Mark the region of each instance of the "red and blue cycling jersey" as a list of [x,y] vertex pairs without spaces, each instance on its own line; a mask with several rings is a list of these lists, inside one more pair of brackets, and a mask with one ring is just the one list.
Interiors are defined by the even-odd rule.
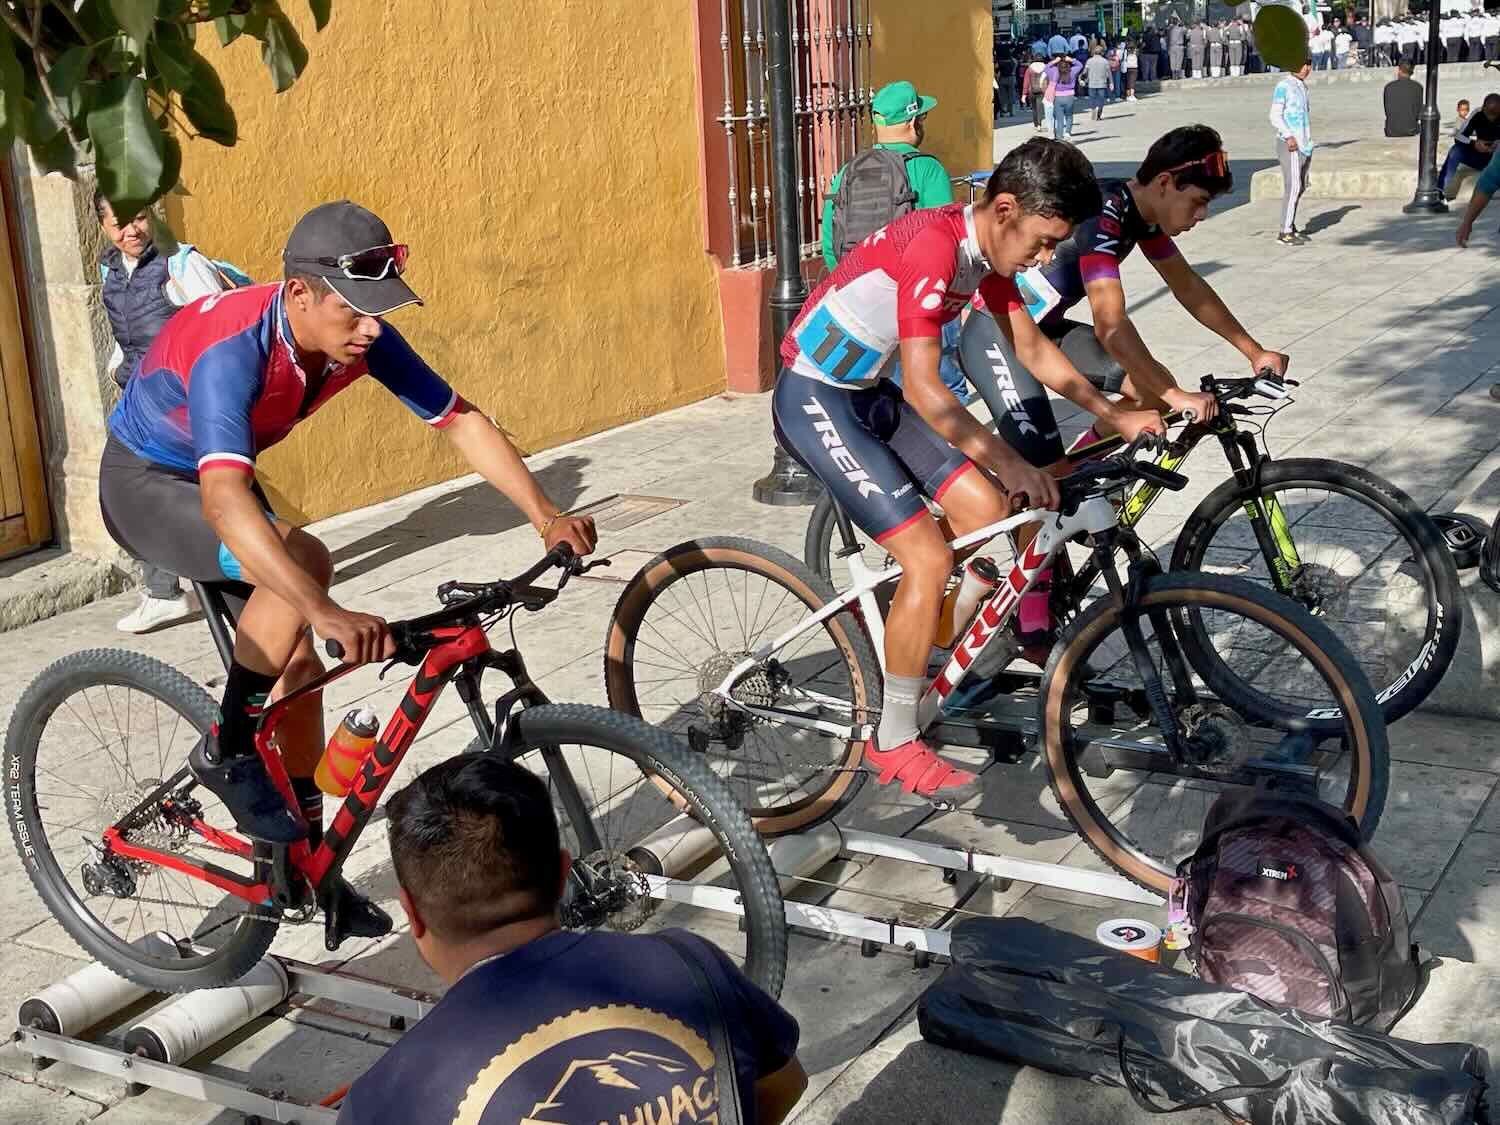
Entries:
[[172,317],[147,351],[109,420],[109,430],[137,456],[173,471],[194,474],[208,467],[232,467],[253,475],[256,455],[287,437],[294,426],[360,377],[371,375],[426,423],[441,429],[465,408],[463,400],[422,360],[396,330],[383,321],[381,333],[355,364],[330,366],[311,397],[307,376],[299,364],[279,282],[212,294],[187,305]]

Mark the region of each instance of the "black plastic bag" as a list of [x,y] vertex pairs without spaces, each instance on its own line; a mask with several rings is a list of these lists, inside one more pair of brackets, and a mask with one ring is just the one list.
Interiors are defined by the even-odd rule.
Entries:
[[968,919],[953,929],[952,964],[919,1002],[919,1027],[930,1043],[1128,1089],[1140,1105],[1156,1113],[1211,1105],[1258,1125],[1491,1125],[1486,1098],[1487,1052],[1469,1044],[1422,1045],[1340,1022],[1314,1020],[1270,1007],[1246,993],[1216,986],[1102,947],[1091,941],[1024,919]]

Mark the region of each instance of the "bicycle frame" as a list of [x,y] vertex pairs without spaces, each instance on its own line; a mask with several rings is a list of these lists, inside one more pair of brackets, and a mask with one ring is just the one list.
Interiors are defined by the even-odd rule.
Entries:
[[[496,653],[480,624],[434,628],[430,634],[440,642],[427,650],[405,694],[361,766],[352,787],[316,849],[301,841],[283,850],[290,869],[304,876],[318,896],[332,883],[363,830],[400,763],[421,730],[443,688],[456,676],[464,677],[466,688],[477,687],[477,671],[488,665],[525,673],[517,655]],[[249,902],[268,905],[278,898],[274,878],[247,879],[211,863],[196,863],[182,856],[129,842],[114,825],[102,834],[111,851],[123,857],[153,863],[203,881]],[[292,809],[298,807],[284,763],[272,740],[277,725],[294,702],[319,691],[356,669],[356,665],[340,665],[274,703],[264,712],[255,737],[255,746],[274,783]],[[248,840],[194,819],[191,826],[203,839],[244,859],[268,859]],[[187,779],[185,765],[136,808],[158,805]],[[493,730],[473,690],[460,690],[482,733]],[[528,697],[527,702],[545,702],[538,689],[527,680],[517,686]]]
[[[1102,496],[1093,496],[1081,501],[1072,514],[1032,509],[952,540],[948,545],[956,551],[981,544],[1029,523],[1041,522],[1035,539],[1019,554],[1015,568],[980,607],[967,633],[918,703],[918,725],[924,728],[935,718],[944,701],[963,681],[971,668],[1014,613],[1021,598],[1070,539],[1081,534],[1095,534],[1116,528],[1118,521],[1114,506]],[[856,578],[853,584],[829,603],[739,662],[714,689],[716,695],[737,710],[841,737],[862,740],[871,736],[867,725],[844,727],[777,708],[760,707],[733,699],[730,691],[739,679],[782,648],[854,604],[859,604],[884,671],[883,621],[873,590],[903,573],[899,565],[879,571],[868,569],[857,555],[848,559]]]

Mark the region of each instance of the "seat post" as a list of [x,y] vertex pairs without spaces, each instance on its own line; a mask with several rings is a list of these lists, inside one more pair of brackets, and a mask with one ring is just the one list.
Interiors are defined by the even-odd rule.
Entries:
[[224,599],[222,585],[211,583],[202,583],[194,580],[191,584],[198,598],[211,634],[226,671],[230,668],[233,658],[234,639],[231,631],[232,619]]

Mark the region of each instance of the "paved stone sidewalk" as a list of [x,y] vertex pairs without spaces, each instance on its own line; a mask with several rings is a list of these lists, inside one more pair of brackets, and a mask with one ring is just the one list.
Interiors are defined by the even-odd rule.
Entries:
[[[1342,457],[1389,475],[1424,504],[1490,514],[1500,500],[1499,406],[1488,398],[1500,335],[1500,263],[1492,249],[1454,250],[1449,219],[1410,223],[1393,205],[1350,205],[1307,216],[1319,240],[1290,256],[1272,242],[1273,207],[1231,206],[1181,243],[1265,344],[1290,351],[1306,386],[1269,433],[1275,453]],[[1055,1122],[1142,1119],[1120,1094],[926,1048],[914,1034],[911,1006],[936,975],[891,952],[863,960],[852,947],[796,936],[784,999],[804,1023],[804,1058],[814,1082],[798,1118],[804,1122]],[[1392,727],[1392,791],[1377,841],[1404,889],[1423,947],[1445,959],[1429,994],[1402,1030],[1418,1038],[1465,1038],[1500,1050],[1500,726],[1433,710]],[[622,578],[654,551],[694,535],[747,534],[799,554],[806,510],[762,508],[750,499],[750,483],[769,466],[768,403],[763,398],[715,399],[541,455],[533,460],[554,496],[573,505],[624,493],[682,500],[680,507],[614,532],[606,525],[601,550],[620,557]],[[537,557],[537,540],[515,511],[480,484],[465,480],[329,521],[316,529],[336,552],[339,598],[354,607],[397,617],[431,608],[434,587],[448,578],[486,579],[518,571]],[[1051,861],[1084,863],[1084,848],[1068,834],[1033,762],[989,770],[976,808],[937,816],[881,793],[861,813],[916,835]],[[297,1096],[321,1096],[371,1064],[388,1032],[301,1010],[272,1021],[214,1061]],[[220,674],[206,631],[198,624],[123,642],[112,625],[126,603],[118,597],[6,635],[0,674],[0,725],[26,683],[48,662],[84,647],[122,644],[174,664],[211,686]],[[880,861],[840,867],[848,887],[834,901],[865,913],[890,913],[886,895],[923,900],[937,917],[948,907],[1021,914],[1085,933],[1120,907],[1029,886],[945,888],[931,872]],[[235,1120],[165,1094],[122,1100],[109,1083],[58,1067],[32,1083],[23,1059],[0,1051],[0,1124],[96,1120],[111,1125]],[[601,647],[618,582],[575,582],[558,605],[516,628],[537,679],[555,699],[603,703]],[[0,858],[0,1021],[28,990],[80,966],[79,951],[51,921],[8,849]],[[1179,376],[1239,371],[1239,359],[1188,320],[1141,262],[1131,261],[1125,275],[1143,332]],[[1464,648],[1440,703],[1492,713],[1495,598],[1467,577],[1471,609]],[[380,943],[350,942],[338,955],[352,969],[415,988],[434,985],[403,934]],[[456,698],[448,695],[410,754],[413,770],[458,752],[471,735]],[[1193,487],[1153,512],[1148,537],[1168,543],[1178,522],[1223,472],[1207,451],[1193,467]],[[365,669],[330,691],[330,710],[376,695],[386,704],[402,687]],[[376,833],[357,856],[360,881],[394,909],[392,880]],[[321,934],[284,932],[278,951],[321,961]]]

